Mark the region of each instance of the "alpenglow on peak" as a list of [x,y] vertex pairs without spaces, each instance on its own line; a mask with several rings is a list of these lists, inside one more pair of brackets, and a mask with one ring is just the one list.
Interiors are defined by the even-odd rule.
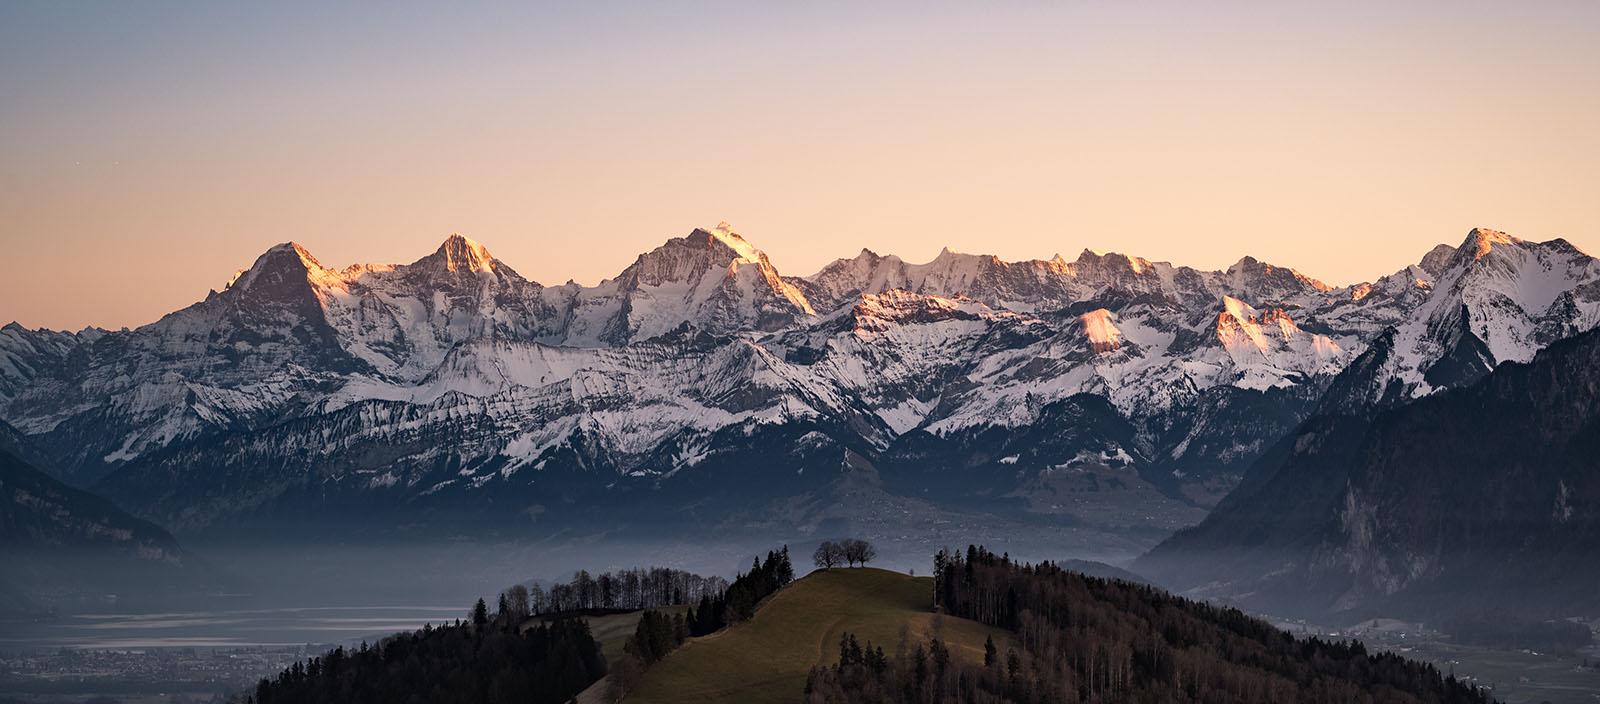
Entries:
[[448,271],[454,272],[461,271],[477,272],[494,270],[496,261],[490,252],[482,244],[459,234],[451,234],[441,245],[436,252],[425,259],[440,263]]

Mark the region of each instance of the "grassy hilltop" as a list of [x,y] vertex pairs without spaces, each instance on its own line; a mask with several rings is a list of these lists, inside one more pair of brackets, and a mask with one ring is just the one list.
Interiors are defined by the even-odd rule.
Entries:
[[892,656],[904,636],[911,638],[908,647],[937,631],[955,656],[981,663],[985,638],[992,636],[1002,651],[1013,641],[1008,633],[964,619],[935,615],[931,609],[933,579],[873,568],[840,568],[815,571],[774,595],[749,622],[689,642],[649,669],[641,686],[626,698],[629,703],[724,702],[794,702],[800,697],[810,667],[831,664],[838,659],[838,642],[845,631],[881,646]]

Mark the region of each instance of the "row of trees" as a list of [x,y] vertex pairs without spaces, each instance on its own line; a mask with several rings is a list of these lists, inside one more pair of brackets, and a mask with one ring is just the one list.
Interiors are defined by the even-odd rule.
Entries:
[[813,555],[814,564],[819,568],[828,569],[842,564],[852,567],[858,564],[864,566],[877,556],[875,547],[867,541],[853,538],[839,541],[825,541],[819,544]]
[[538,584],[530,586],[515,585],[502,593],[496,613],[505,613],[511,618],[589,610],[609,610],[632,611],[694,602],[707,595],[720,594],[728,588],[728,580],[717,576],[707,577],[681,570],[660,567],[621,570],[593,575],[586,570],[578,570],[569,582],[553,584],[547,589]]
[[1029,566],[972,545],[964,555],[942,550],[935,558],[934,606],[942,611],[1014,632],[1027,656],[1016,668],[1025,673],[1026,688],[1010,682],[998,690],[983,688],[981,679],[973,682],[973,698],[961,693],[959,701],[998,701],[979,697],[978,691],[1010,701],[1108,702],[1113,701],[1171,701],[1228,703],[1401,701],[1426,703],[1483,704],[1491,700],[1475,688],[1442,675],[1436,668],[1388,653],[1371,654],[1357,641],[1299,640],[1267,623],[1231,609],[1183,599],[1146,585],[1090,577],[1047,563]]

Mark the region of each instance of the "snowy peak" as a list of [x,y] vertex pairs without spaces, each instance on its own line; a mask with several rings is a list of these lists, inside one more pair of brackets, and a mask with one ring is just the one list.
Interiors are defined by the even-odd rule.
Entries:
[[1331,291],[1332,287],[1318,280],[1306,276],[1291,268],[1279,267],[1261,261],[1246,255],[1224,272],[1233,280],[1236,290],[1257,292],[1275,296],[1292,295],[1309,291],[1324,292]]
[[569,345],[620,345],[669,333],[685,325],[701,330],[725,334],[756,330],[768,332],[815,313],[803,292],[793,283],[782,278],[765,255],[724,223],[710,230],[698,228],[686,236],[672,239],[639,257],[617,277],[591,289],[574,290],[575,306],[560,340]]
[[707,246],[713,246],[719,244],[735,253],[736,261],[748,263],[759,263],[765,261],[765,255],[748,242],[740,235],[732,230],[730,224],[724,221],[719,223],[715,228],[708,230],[698,227],[691,235],[689,240],[702,242]]
[[310,252],[297,243],[287,242],[273,246],[257,258],[252,266],[236,277],[226,288],[231,292],[241,292],[248,291],[268,294],[300,291],[303,284],[315,287],[338,286],[343,284],[343,279],[338,273],[322,266]]
[[1153,263],[1143,258],[1119,253],[1101,253],[1085,248],[1073,264],[1073,271],[1079,275],[1087,277],[1092,273],[1099,273],[1103,279],[1108,274],[1112,276],[1140,276],[1151,272],[1154,268]]
[[641,255],[618,277],[619,281],[646,286],[658,286],[670,283],[681,283],[700,279],[710,268],[733,273],[741,264],[752,264],[760,267],[771,268],[766,256],[742,237],[730,229],[726,222],[713,229],[696,228],[687,236],[671,239],[655,249]]
[[451,234],[434,253],[414,263],[413,267],[440,269],[449,272],[493,272],[499,263],[482,244],[458,234]]
[[1451,261],[1451,267],[1440,275],[1441,288],[1452,297],[1472,305],[1488,296],[1502,298],[1501,304],[1510,303],[1524,314],[1534,316],[1542,314],[1553,304],[1574,289],[1600,278],[1600,263],[1564,240],[1555,239],[1544,242],[1530,242],[1495,231],[1478,228],[1472,230]]
[[1496,246],[1514,246],[1521,245],[1524,241],[1501,232],[1485,228],[1475,228],[1469,232],[1466,239],[1457,250],[1471,254],[1474,260],[1481,259],[1491,253]]
[[1418,268],[1438,271],[1427,298],[1396,326],[1392,342],[1356,368],[1359,374],[1344,386],[1354,391],[1334,401],[1341,405],[1371,403],[1386,399],[1407,400],[1476,379],[1499,363],[1510,361],[1525,362],[1550,343],[1600,326],[1600,263],[1563,240],[1532,242],[1484,228],[1475,228],[1458,248],[1436,247]]

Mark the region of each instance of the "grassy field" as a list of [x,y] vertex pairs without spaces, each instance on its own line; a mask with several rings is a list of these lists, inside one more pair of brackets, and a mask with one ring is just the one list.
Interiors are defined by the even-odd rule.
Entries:
[[814,572],[773,596],[749,622],[687,643],[648,671],[641,686],[627,698],[628,703],[711,702],[795,702],[801,695],[807,673],[812,666],[836,662],[840,635],[847,631],[884,648],[892,657],[905,632],[914,644],[937,631],[955,656],[981,663],[985,638],[992,635],[1002,654],[1012,641],[1008,634],[968,620],[934,615],[930,610],[932,579],[872,568],[839,569]]

